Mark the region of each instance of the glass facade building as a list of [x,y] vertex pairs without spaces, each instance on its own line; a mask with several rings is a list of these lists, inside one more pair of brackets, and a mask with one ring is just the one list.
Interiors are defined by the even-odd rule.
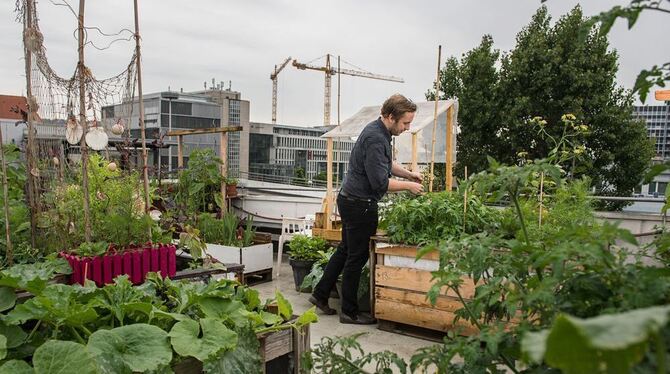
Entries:
[[670,159],[670,105],[648,105],[644,106],[634,106],[634,115],[639,118],[645,121],[649,138],[654,139],[654,144],[656,156],[665,159]]

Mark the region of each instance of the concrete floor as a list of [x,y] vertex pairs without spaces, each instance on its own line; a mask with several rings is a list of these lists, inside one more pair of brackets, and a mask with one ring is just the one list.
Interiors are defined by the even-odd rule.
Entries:
[[[319,321],[310,327],[312,346],[318,344],[323,336],[346,336],[356,333],[365,332],[366,334],[360,337],[358,341],[366,352],[376,352],[386,350],[394,352],[404,359],[409,365],[409,359],[417,349],[437,343],[379,330],[376,325],[360,325],[340,324],[338,315],[324,315],[317,312],[319,316]],[[313,306],[308,300],[310,294],[295,292],[292,270],[288,262],[288,257],[283,258],[279,279],[273,273],[273,281],[260,284],[251,287],[259,291],[262,300],[273,297],[277,289],[289,300],[292,305],[295,314],[299,314]],[[339,310],[339,299],[330,299],[330,306]]]

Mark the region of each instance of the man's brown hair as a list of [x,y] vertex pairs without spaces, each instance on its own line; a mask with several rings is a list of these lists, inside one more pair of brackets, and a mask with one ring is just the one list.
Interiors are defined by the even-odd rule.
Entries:
[[399,120],[405,113],[410,112],[416,112],[417,108],[416,104],[402,95],[400,94],[394,94],[385,101],[382,106],[381,113],[382,117],[387,117],[390,115],[395,120]]

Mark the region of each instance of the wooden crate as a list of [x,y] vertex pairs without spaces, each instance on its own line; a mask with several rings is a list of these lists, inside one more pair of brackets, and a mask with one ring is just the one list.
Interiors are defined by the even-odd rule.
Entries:
[[[414,261],[419,247],[404,245],[389,245],[384,237],[373,237],[370,249],[371,253],[370,260],[374,271],[371,275],[371,288],[375,291],[370,294],[374,317],[383,322],[388,321],[443,332],[455,330],[464,335],[472,335],[477,333],[478,329],[473,325],[462,319],[455,322],[455,311],[461,308],[462,304],[453,291],[445,288],[433,306],[426,296],[432,285],[431,270],[437,270],[439,262],[438,252],[427,253],[420,261]],[[462,286],[459,291],[464,298],[470,298],[474,295],[475,285],[471,278],[464,277]]]
[[[288,373],[292,368],[292,372],[296,374],[301,373],[300,360],[301,355],[310,348],[310,334],[309,325],[302,327],[301,331],[297,331],[293,328],[257,335],[260,345],[259,352],[264,363],[263,368],[263,373],[269,373],[276,372]],[[173,368],[174,372],[178,374],[198,374],[203,372],[203,367],[202,362],[190,357],[178,363]],[[284,358],[288,358],[279,362],[279,365],[274,364]]]
[[320,237],[328,241],[340,242],[342,239],[342,229],[333,229],[329,230],[324,228],[312,228],[312,236]]

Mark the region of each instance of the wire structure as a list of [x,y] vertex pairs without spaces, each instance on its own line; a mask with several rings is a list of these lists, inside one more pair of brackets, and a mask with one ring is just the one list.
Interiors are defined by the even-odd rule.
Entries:
[[[30,77],[28,103],[34,113],[32,119],[35,138],[34,145],[25,149],[27,157],[37,160],[29,172],[37,179],[36,183],[39,205],[45,207],[44,194],[57,182],[81,172],[79,162],[80,148],[79,141],[65,141],[68,126],[80,126],[80,83],[85,86],[85,115],[89,130],[97,128],[107,133],[109,138],[117,140],[115,147],[108,144],[101,152],[109,159],[111,151],[114,155],[124,157],[124,152],[133,153],[136,146],[130,138],[130,127],[133,114],[139,112],[137,101],[134,97],[137,85],[136,56],[134,45],[129,48],[130,59],[121,72],[107,78],[98,78],[89,67],[73,62],[74,69],[70,75],[63,75],[56,72],[49,61],[43,33],[41,29],[37,2],[33,0],[16,0],[16,21],[23,24],[23,36],[25,57],[30,63],[26,65],[26,72]],[[131,30],[123,29],[116,33],[106,33],[96,26],[84,27],[84,47],[89,46],[103,52],[114,43],[133,40],[135,35]],[[76,31],[78,24],[77,15],[67,0],[51,1],[44,6],[66,6],[73,15],[73,25]],[[94,44],[88,37],[92,32],[113,40],[103,47]],[[123,132],[120,136],[112,133],[112,127],[117,124],[123,125]],[[80,77],[80,69],[83,69],[83,83]]]

